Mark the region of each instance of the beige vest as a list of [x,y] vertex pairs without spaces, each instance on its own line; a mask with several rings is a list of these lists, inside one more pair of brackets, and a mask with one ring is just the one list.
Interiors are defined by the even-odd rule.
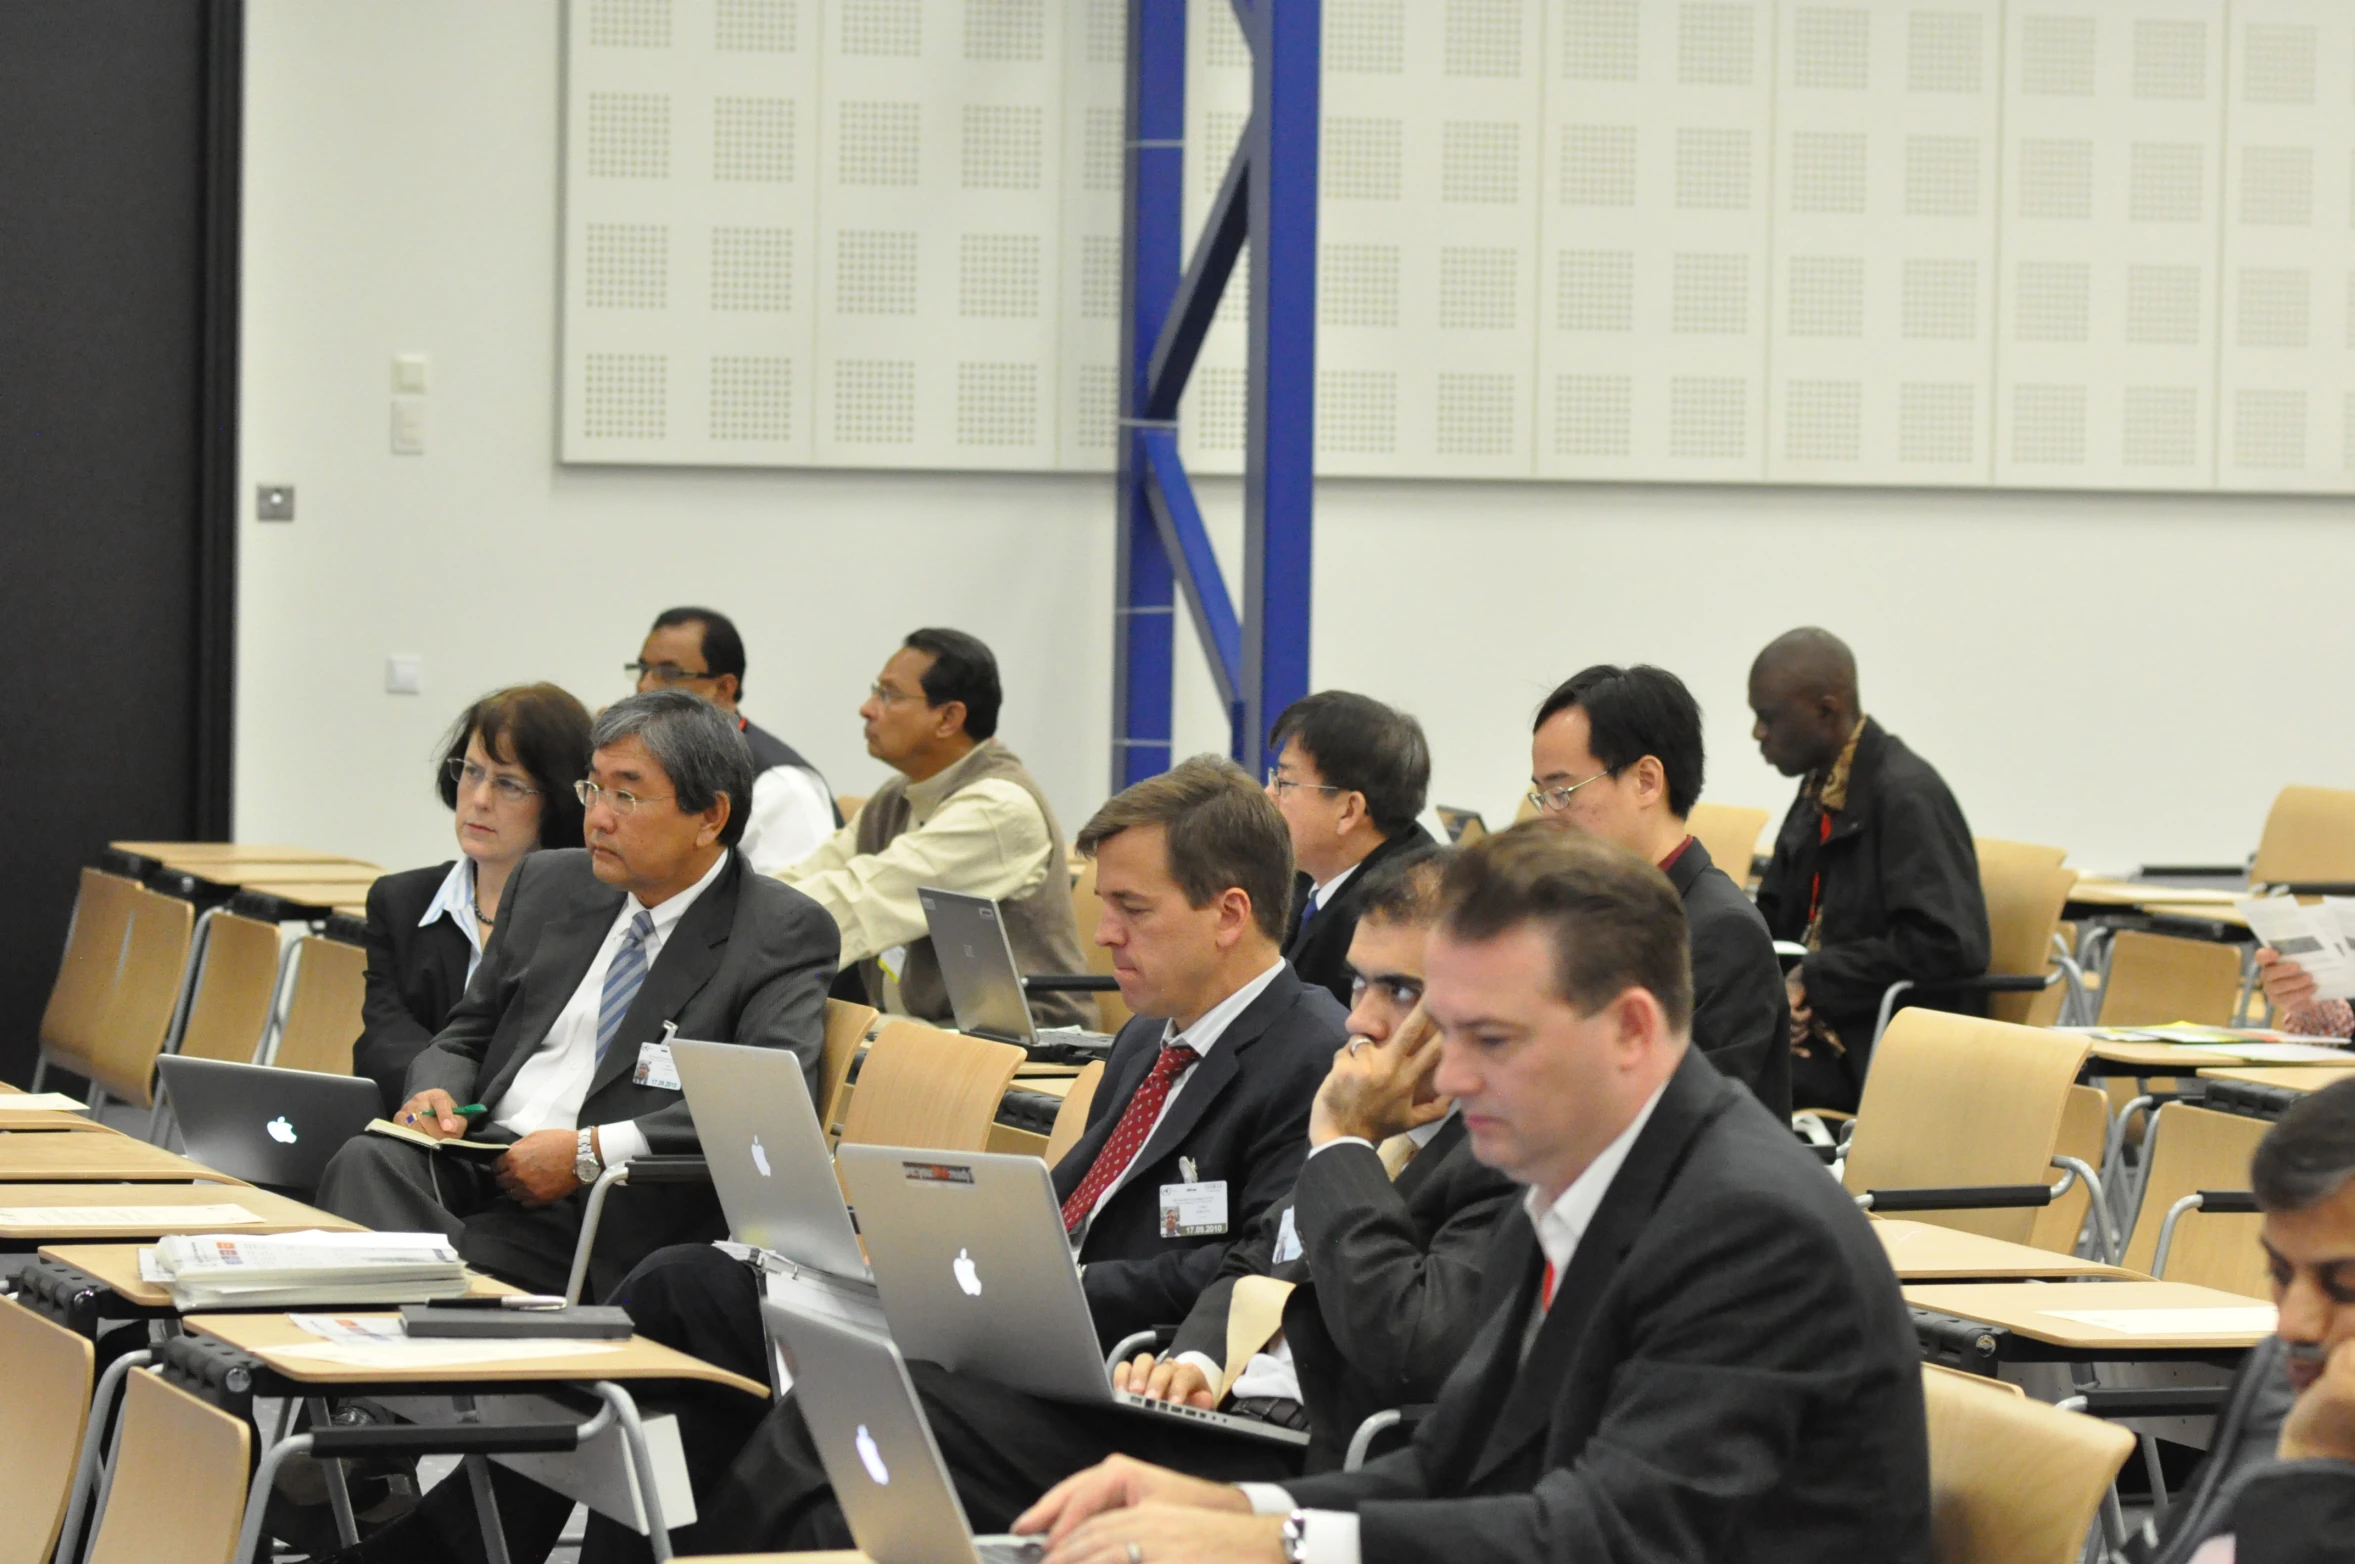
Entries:
[[[1069,867],[1062,834],[1051,806],[1024,766],[1001,742],[985,741],[941,775],[948,784],[942,800],[975,783],[994,778],[1012,782],[1029,795],[1045,819],[1050,851],[1045,879],[1028,894],[1001,903],[1001,916],[1019,972],[1030,974],[1086,972],[1075,923]],[[953,1013],[930,939],[910,942],[898,986],[901,1006],[912,1016],[953,1026]],[[911,813],[904,776],[894,776],[865,804],[858,821],[857,850],[864,855],[879,852],[908,828]],[[1030,1009],[1039,1026],[1098,1025],[1094,1002],[1085,994],[1051,993],[1030,996]],[[877,961],[868,958],[857,965],[869,1002],[883,1007],[885,978]]]

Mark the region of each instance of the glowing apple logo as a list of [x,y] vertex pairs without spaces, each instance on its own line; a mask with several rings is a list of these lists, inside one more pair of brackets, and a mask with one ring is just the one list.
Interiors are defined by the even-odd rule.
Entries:
[[290,1145],[296,1144],[298,1139],[297,1132],[285,1115],[281,1115],[268,1123],[265,1127],[268,1134],[272,1139],[280,1143]]
[[968,1295],[977,1297],[982,1294],[983,1288],[976,1265],[970,1258],[966,1249],[962,1247],[952,1263],[952,1271],[961,1290]]
[[877,1444],[866,1425],[860,1424],[856,1430],[855,1446],[862,1463],[875,1483],[880,1486],[888,1485],[890,1475]]
[[773,1176],[771,1166],[757,1133],[752,1141],[750,1149],[752,1160],[758,1171],[764,1178]]

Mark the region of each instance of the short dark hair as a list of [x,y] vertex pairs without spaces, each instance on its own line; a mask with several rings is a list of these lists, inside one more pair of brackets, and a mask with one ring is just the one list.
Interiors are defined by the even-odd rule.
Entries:
[[735,847],[749,823],[755,769],[749,749],[734,720],[710,702],[685,690],[661,689],[630,695],[599,713],[591,735],[593,749],[603,749],[630,737],[639,737],[670,781],[678,809],[691,815],[711,808],[722,795],[730,799],[730,812],[719,839],[723,846]]
[[1313,693],[1290,704],[1278,717],[1267,740],[1271,757],[1279,754],[1288,741],[1297,741],[1328,785],[1363,793],[1374,825],[1388,838],[1410,828],[1424,808],[1430,773],[1430,755],[1423,729],[1415,718],[1362,694],[1337,690]]
[[1445,873],[1455,854],[1455,849],[1428,843],[1386,857],[1362,871],[1364,884],[1355,892],[1360,920],[1427,927],[1438,922],[1443,906],[1441,891]]
[[1675,674],[1653,666],[1594,665],[1574,675],[1549,694],[1533,722],[1533,732],[1561,711],[1576,705],[1585,711],[1589,727],[1589,749],[1614,777],[1649,754],[1664,768],[1670,811],[1680,819],[1689,815],[1703,788],[1705,760],[1701,710],[1689,690]]
[[1294,871],[1289,827],[1264,789],[1226,757],[1200,754],[1167,772],[1131,785],[1101,806],[1077,835],[1075,850],[1092,860],[1104,841],[1132,827],[1159,825],[1165,828],[1168,872],[1193,908],[1201,908],[1230,888],[1241,888],[1250,900],[1256,924],[1271,940],[1282,943],[1288,923]]
[[2266,1134],[2253,1154],[2249,1185],[2261,1207],[2288,1213],[2305,1210],[2331,1197],[2355,1178],[2355,1080],[2350,1078],[2299,1098]]
[[994,735],[1003,695],[995,656],[984,642],[966,632],[945,628],[921,628],[905,636],[903,647],[926,653],[935,659],[919,680],[927,704],[936,708],[953,701],[965,706],[964,732],[978,742]]
[[1485,942],[1530,922],[1544,926],[1554,948],[1554,992],[1583,1014],[1592,1014],[1630,987],[1643,987],[1656,997],[1672,1032],[1688,1033],[1693,1007],[1688,928],[1683,905],[1671,882],[1659,869],[1624,850],[1582,832],[1564,831],[1542,820],[1529,820],[1459,851],[1443,879],[1441,928],[1454,939]]
[[689,606],[667,609],[657,616],[651,628],[656,631],[694,624],[700,625],[702,630],[701,653],[710,677],[733,675],[737,678],[739,694],[743,687],[746,663],[742,638],[732,620],[718,611],[702,607]]
[[545,682],[500,689],[477,700],[462,713],[442,740],[442,759],[437,769],[437,790],[446,807],[456,809],[458,787],[449,762],[465,757],[470,738],[479,733],[486,753],[526,770],[540,794],[539,847],[579,847],[584,840],[583,810],[572,785],[586,774],[590,752],[591,718],[582,704],[564,688]]

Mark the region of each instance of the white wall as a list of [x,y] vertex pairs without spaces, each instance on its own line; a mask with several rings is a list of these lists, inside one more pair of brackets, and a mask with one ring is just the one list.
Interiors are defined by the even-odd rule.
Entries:
[[[647,619],[669,603],[707,599],[738,617],[752,653],[748,710],[812,756],[843,792],[868,792],[884,773],[863,754],[851,708],[904,628],[953,622],[996,646],[1011,695],[1004,727],[1073,826],[1105,790],[1113,546],[1111,485],[1098,478],[559,468],[555,452],[560,62],[557,0],[254,0],[249,9],[242,482],[297,485],[294,525],[243,524],[237,831],[409,864],[447,853],[447,821],[429,792],[435,737],[466,700],[504,682],[553,677],[595,704],[616,696]],[[1749,658],[1778,630],[1820,621],[1856,645],[1869,708],[1942,767],[1981,833],[2064,844],[2081,865],[2240,857],[2283,781],[2355,785],[2355,732],[2334,696],[2352,649],[2344,583],[2355,578],[2355,531],[2346,502],[2280,499],[1346,481],[1321,486],[1314,658],[1319,683],[1362,689],[1418,712],[1432,732],[1436,798],[1508,816],[1526,768],[1526,716],[1552,682],[1592,660],[1654,660],[1686,676],[1710,715],[1711,797],[1780,808],[1791,788],[1756,760],[1740,699]],[[432,354],[431,449],[422,458],[389,455],[390,358],[405,350]],[[1182,748],[1224,743],[1204,677],[1187,665],[1180,695]],[[423,698],[382,693],[388,653],[426,657]],[[1235,485],[1205,489],[1234,571]]]

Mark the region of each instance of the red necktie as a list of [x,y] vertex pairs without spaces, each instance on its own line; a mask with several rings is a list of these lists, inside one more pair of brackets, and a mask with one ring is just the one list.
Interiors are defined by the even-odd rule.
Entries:
[[1193,1048],[1181,1044],[1164,1046],[1151,1071],[1136,1089],[1118,1122],[1087,1174],[1061,1208],[1067,1233],[1076,1232],[1092,1212],[1099,1198],[1126,1170],[1148,1137],[1176,1080],[1200,1057]]
[[1549,1260],[1545,1264],[1541,1281],[1541,1312],[1549,1312],[1555,1291],[1556,1275],[1554,1263]]

